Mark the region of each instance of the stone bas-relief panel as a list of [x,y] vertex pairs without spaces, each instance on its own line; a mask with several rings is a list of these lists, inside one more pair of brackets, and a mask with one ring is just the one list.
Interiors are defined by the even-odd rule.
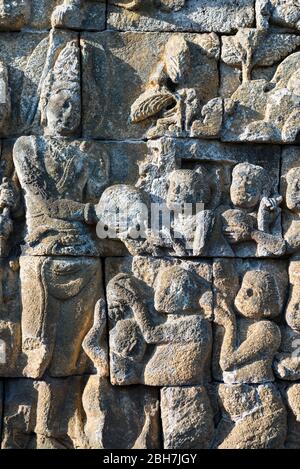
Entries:
[[51,27],[68,29],[101,30],[105,29],[105,1],[92,0],[14,0],[0,0],[0,31],[18,31],[23,29],[36,30],[41,30],[50,29]]
[[254,4],[253,0],[143,0],[108,0],[108,24],[109,28],[125,31],[129,30],[152,31],[189,31],[210,32],[231,33],[239,28],[252,26],[254,22]]
[[[88,33],[81,36],[83,60],[83,134],[87,137],[107,139],[122,139],[155,138],[163,135],[180,136],[188,136],[196,125],[196,135],[214,136],[218,133],[220,125],[218,118],[221,104],[217,98],[219,81],[218,62],[220,52],[219,37],[213,34],[130,33],[105,32],[105,33]],[[211,106],[214,111],[213,118],[210,117]]]
[[300,262],[298,219],[300,165],[299,62],[299,0],[222,1],[218,0],[50,0],[0,1],[0,405],[0,431],[2,448],[197,449],[300,448],[300,320]]
[[6,398],[3,419],[3,432],[2,449],[156,449],[160,448],[159,396],[157,390],[138,386],[129,389],[112,386],[106,379],[96,375],[82,377],[78,376],[61,379],[46,379],[41,381],[28,379],[6,380]]
[[[106,280],[110,279],[106,286],[109,321],[110,376],[112,384],[118,385],[133,384],[144,384],[154,386],[171,386],[190,385],[207,383],[210,379],[209,367],[212,342],[211,320],[212,316],[212,288],[211,267],[209,263],[204,261],[184,261],[168,259],[156,259],[138,256],[133,258],[121,259],[112,258],[106,260]],[[117,268],[119,273],[114,275]]]
[[214,443],[216,447],[223,449],[233,448],[238,449],[283,448],[294,423],[292,416],[288,425],[286,405],[278,387],[275,383],[274,362],[276,355],[279,351],[281,340],[280,324],[284,323],[284,309],[288,283],[287,268],[285,262],[259,261],[243,261],[215,260],[213,266],[215,296],[214,317],[213,378],[224,383],[217,386],[218,403],[221,409],[221,417],[217,425]]
[[299,117],[299,101],[300,97],[299,76],[299,56],[300,36],[295,34],[277,33],[271,32],[267,29],[247,29],[240,29],[235,36],[222,36],[221,79],[221,94],[224,98],[224,113],[221,137],[223,141],[240,141],[274,143],[293,143],[299,141],[300,122]]
[[[118,184],[106,188],[101,197],[98,207],[100,223],[104,226],[114,227],[110,235],[122,240],[131,254],[146,254],[154,256],[162,256],[167,255],[179,257],[192,256],[263,257],[276,257],[284,255],[286,251],[286,242],[282,236],[281,223],[282,197],[279,193],[280,146],[256,146],[223,144],[213,141],[176,140],[165,138],[147,142],[147,152],[143,160],[139,161],[139,176],[134,185]],[[125,225],[115,216],[120,207],[126,212],[127,218]]]

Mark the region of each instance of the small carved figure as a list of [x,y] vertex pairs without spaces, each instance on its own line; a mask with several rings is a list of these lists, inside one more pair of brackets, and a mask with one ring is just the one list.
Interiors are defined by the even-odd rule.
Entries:
[[175,135],[181,135],[189,130],[194,115],[198,105],[195,89],[188,89],[184,87],[184,81],[187,73],[190,67],[190,53],[188,44],[182,35],[175,35],[170,38],[166,44],[162,60],[158,63],[154,72],[149,79],[148,86],[146,90],[133,104],[131,108],[131,119],[134,124],[150,118],[156,118],[156,125],[148,131],[148,137],[154,137],[159,136],[163,134],[167,131],[171,131]]
[[232,175],[232,181],[230,189],[230,195],[234,208],[226,211],[222,213],[223,227],[223,231],[230,244],[233,245],[245,242],[254,241],[257,245],[257,256],[279,256],[284,254],[286,249],[285,242],[280,234],[281,220],[281,210],[279,206],[282,201],[282,197],[273,192],[271,181],[269,176],[265,169],[259,166],[248,163],[240,163],[233,168]]
[[276,359],[274,365],[274,369],[277,376],[281,379],[289,381],[297,381],[300,377],[300,284],[299,280],[300,268],[300,262],[299,255],[295,255],[291,259],[289,267],[289,279],[290,285],[289,294],[289,298],[287,303],[285,316],[286,324],[282,326],[281,330],[282,336],[282,340],[279,353],[276,355]]
[[[287,430],[286,411],[280,395],[275,386],[271,383],[274,379],[272,368],[273,361],[281,341],[280,329],[271,319],[280,315],[283,305],[283,299],[276,275],[265,270],[251,270],[246,272],[243,278],[241,288],[232,265],[227,261],[215,261],[214,273],[216,292],[215,323],[223,328],[224,334],[221,343],[219,361],[225,383],[219,387],[220,404],[222,408],[223,417],[218,426],[216,438],[216,446],[220,448],[244,449],[275,448],[283,447]],[[241,316],[236,319],[236,314],[230,305],[234,302],[236,312]]]
[[[217,261],[214,266],[215,276],[215,284],[217,289],[215,316],[215,322],[224,328],[224,335],[220,352],[220,365],[223,372],[224,381],[231,384],[236,383],[262,383],[274,380],[272,366],[275,355],[279,348],[281,340],[280,328],[269,319],[278,317],[281,313],[283,305],[283,300],[276,275],[263,270],[251,270],[246,272],[243,278],[241,286],[234,299],[234,292],[238,285],[235,273],[232,266],[226,261]],[[226,283],[230,277],[235,278],[230,293],[225,289]],[[235,309],[239,315],[238,320],[232,306],[233,300]]]

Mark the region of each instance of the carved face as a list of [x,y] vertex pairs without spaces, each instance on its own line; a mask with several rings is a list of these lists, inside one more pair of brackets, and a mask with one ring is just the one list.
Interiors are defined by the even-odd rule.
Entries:
[[251,233],[253,229],[253,220],[250,216],[239,210],[226,210],[222,215],[222,229],[223,233],[230,244],[234,244],[251,240]]
[[65,90],[61,90],[51,94],[46,108],[47,128],[47,133],[51,135],[69,135],[75,132],[79,128],[80,124],[81,107],[80,102],[80,98],[77,94],[73,95],[70,91]]
[[157,311],[168,314],[179,314],[185,312],[199,311],[200,283],[194,274],[178,266],[162,269],[156,280],[156,285],[154,301],[155,301],[155,307]]
[[237,164],[232,173],[232,183],[230,189],[230,194],[232,202],[237,207],[250,209],[255,208],[260,201],[262,194],[265,181],[263,168],[247,163]]
[[235,306],[238,312],[244,317],[254,319],[258,319],[274,317],[280,314],[281,308],[281,302],[278,290],[274,276],[265,271],[254,271],[256,270],[247,272],[244,276],[241,287],[235,299]]
[[201,203],[205,205],[209,203],[211,196],[211,189],[207,178],[204,172],[188,170],[176,170],[171,173],[169,181],[169,187],[167,197],[167,206],[169,210],[175,210],[179,208],[184,204],[192,204]]
[[297,168],[293,168],[288,172],[287,177],[286,203],[287,206],[290,210],[298,212],[300,211],[300,167],[295,167]]

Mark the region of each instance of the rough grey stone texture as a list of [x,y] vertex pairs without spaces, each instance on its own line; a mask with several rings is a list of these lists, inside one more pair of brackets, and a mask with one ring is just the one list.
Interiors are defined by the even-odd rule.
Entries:
[[[252,0],[243,0],[239,1],[233,0],[203,0],[169,1],[156,2],[152,0],[144,0],[139,7],[133,10],[115,6],[116,0],[109,0],[108,5],[108,26],[113,29],[122,30],[163,31],[185,31],[210,32],[231,33],[241,27],[248,27],[253,25],[254,21],[254,6]],[[161,5],[155,5],[155,3],[161,3]],[[127,2],[123,2],[125,7]]]
[[299,2],[294,0],[110,0],[5,1],[0,1],[0,430],[1,448],[171,449],[169,450],[300,448],[300,260],[299,245],[300,177],[300,69]]

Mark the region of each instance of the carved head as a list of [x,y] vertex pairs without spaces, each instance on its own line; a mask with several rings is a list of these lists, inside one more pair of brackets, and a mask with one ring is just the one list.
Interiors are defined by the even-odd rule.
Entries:
[[201,294],[201,286],[200,281],[194,273],[179,266],[171,266],[173,267],[162,268],[158,274],[155,284],[156,284],[154,300],[155,302],[155,307],[157,311],[168,314],[176,314],[199,311],[199,301]]
[[238,312],[244,317],[253,319],[272,318],[278,316],[280,313],[283,305],[281,296],[275,276],[266,271],[257,270],[247,271],[243,278],[241,287],[235,299],[235,306]]
[[286,179],[287,183],[286,196],[286,204],[289,210],[293,211],[298,212],[300,211],[300,167],[297,167],[290,169],[287,175]]
[[194,204],[201,203],[205,205],[209,203],[211,199],[211,187],[208,175],[204,168],[197,168],[197,170],[191,170],[185,169],[175,170],[170,174],[169,181],[169,187],[167,195],[167,206],[169,210],[175,210],[179,208],[184,204],[190,203]]
[[235,166],[232,172],[232,181],[230,191],[231,200],[234,205],[240,208],[244,208],[248,209],[255,208],[258,204],[263,196],[269,195],[270,191],[270,182],[267,173],[264,168],[248,163],[242,163]]
[[49,135],[57,135],[66,136],[74,134],[80,126],[81,120],[81,99],[80,76],[80,70],[79,49],[76,42],[72,41],[66,45],[59,55],[53,69],[48,76],[42,91],[41,102],[41,117],[42,123],[46,128],[45,133]]
[[148,227],[149,204],[145,194],[138,189],[132,186],[123,184],[119,184],[108,187],[103,193],[97,207],[97,213],[99,220],[97,228],[98,237],[100,234],[100,230],[106,227],[107,237],[118,238],[131,238],[135,239],[139,237],[146,237],[146,231]]
[[231,209],[222,213],[221,220],[222,218],[222,229],[223,233],[230,244],[234,244],[251,240],[251,233],[254,227],[254,221],[252,217],[244,212],[240,210]]

